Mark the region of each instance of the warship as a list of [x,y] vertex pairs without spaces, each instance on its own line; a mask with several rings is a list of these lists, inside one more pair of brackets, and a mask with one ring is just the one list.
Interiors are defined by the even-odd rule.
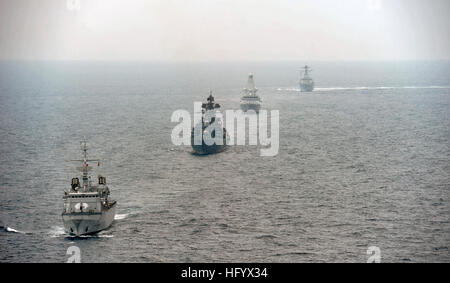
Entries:
[[313,79],[309,76],[309,73],[311,70],[309,66],[305,65],[302,69],[305,70],[301,72],[303,72],[303,76],[300,80],[300,88],[301,92],[312,92],[314,89],[314,83]]
[[71,182],[71,187],[64,192],[64,209],[62,216],[65,230],[72,235],[78,236],[96,233],[109,227],[114,220],[116,207],[116,201],[109,199],[110,192],[106,182],[106,178],[98,175],[98,184],[94,184],[88,172],[93,169],[87,162],[96,162],[98,167],[100,166],[100,160],[96,159],[88,159],[87,150],[88,150],[85,138],[81,143],[81,149],[83,153],[83,159],[79,160],[73,160],[71,161],[81,162],[81,166],[76,168],[82,172],[80,183],[79,178],[73,178]]
[[[204,135],[207,134],[209,135],[208,130],[208,126],[216,121],[216,115],[215,111],[220,108],[220,105],[214,101],[214,97],[212,96],[212,92],[210,92],[210,96],[207,98],[207,102],[202,104],[202,118],[200,122],[192,128],[191,135],[191,143],[194,153],[194,154],[203,155],[218,153],[222,151],[226,148],[227,142],[227,133],[225,127],[223,127],[221,119],[217,121],[220,125],[223,130],[223,133],[216,133],[214,129],[210,135],[213,139],[217,134],[222,136],[222,144],[218,144],[214,143],[210,145],[206,144],[204,139]],[[196,144],[195,141],[200,141],[201,138],[201,143]],[[195,131],[197,127],[202,130]],[[199,134],[202,136],[197,136]]]
[[261,100],[259,96],[256,93],[258,90],[255,86],[253,75],[254,74],[249,74],[248,79],[247,88],[244,89],[244,94],[242,98],[241,99],[241,109],[245,112],[249,110],[253,110],[257,112],[259,112],[261,105]]

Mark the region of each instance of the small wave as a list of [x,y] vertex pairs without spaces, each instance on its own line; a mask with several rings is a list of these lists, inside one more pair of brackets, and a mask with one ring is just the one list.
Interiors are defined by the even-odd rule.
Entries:
[[57,226],[53,226],[49,232],[48,234],[49,234],[51,238],[55,238],[63,236],[67,236],[68,234],[65,232],[64,227]]
[[115,235],[107,234],[102,234],[98,233],[99,234],[86,235],[74,236],[72,235],[68,237],[70,238],[113,238],[114,236]]
[[97,237],[102,238],[112,238],[115,236],[111,234],[97,234]]
[[25,234],[26,234],[25,232],[17,230],[13,228],[9,227],[2,227],[4,231],[12,233]]
[[299,252],[301,251],[297,252],[293,251],[293,252],[282,253],[278,253],[273,256],[275,256],[279,257],[283,256],[296,255],[303,256],[307,255],[311,255],[314,253],[306,252]]
[[277,91],[287,91],[296,92],[300,92],[300,89],[298,88],[277,88]]
[[129,214],[116,214],[114,218],[114,220],[122,220],[126,218]]
[[273,239],[278,238],[274,235],[264,234],[266,235],[261,235],[256,237],[256,239]]

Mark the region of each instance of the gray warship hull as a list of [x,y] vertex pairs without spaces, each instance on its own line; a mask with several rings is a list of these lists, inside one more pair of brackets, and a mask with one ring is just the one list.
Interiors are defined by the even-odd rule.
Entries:
[[314,83],[306,82],[308,83],[304,82],[306,83],[300,83],[300,86],[301,92],[312,92],[314,89]]
[[253,110],[258,113],[259,112],[261,107],[260,103],[241,103],[241,110],[245,112],[250,111],[248,110]]
[[226,145],[209,145],[204,144],[200,145],[192,145],[192,146],[194,153],[194,154],[201,155],[205,155],[219,153],[225,150],[226,149]]
[[225,150],[227,146],[226,143],[226,130],[224,127],[224,131],[223,144],[221,145],[216,144],[208,145],[202,140],[202,144],[200,145],[195,145],[194,140],[194,128],[192,128],[191,137],[191,144],[194,154],[201,155],[205,155],[219,153]]
[[106,209],[101,212],[81,212],[63,213],[62,216],[65,229],[69,234],[77,236],[92,234],[99,232],[110,227],[114,220],[116,207],[116,203],[112,203],[110,208]]

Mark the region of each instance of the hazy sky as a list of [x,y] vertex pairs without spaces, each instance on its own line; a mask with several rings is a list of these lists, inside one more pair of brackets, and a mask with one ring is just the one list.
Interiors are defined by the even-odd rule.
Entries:
[[450,0],[145,0],[79,0],[79,5],[68,5],[66,0],[0,0],[0,59],[39,60],[306,60],[407,60],[450,59]]

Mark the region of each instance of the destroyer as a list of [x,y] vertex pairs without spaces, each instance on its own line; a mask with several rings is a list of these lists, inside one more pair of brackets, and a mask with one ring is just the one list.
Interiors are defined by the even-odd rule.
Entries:
[[254,79],[253,78],[253,74],[249,74],[248,79],[247,88],[244,89],[244,94],[242,98],[241,99],[241,108],[245,113],[249,110],[255,110],[253,111],[259,112],[261,105],[261,100],[259,96],[255,93],[259,90],[255,87]]
[[62,214],[63,223],[66,231],[71,234],[77,236],[96,233],[109,227],[112,223],[115,216],[116,202],[109,199],[110,192],[106,182],[106,178],[98,175],[98,184],[93,184],[88,172],[93,169],[87,162],[96,162],[100,167],[100,161],[96,159],[88,159],[87,154],[87,147],[86,140],[81,141],[81,149],[83,152],[83,159],[79,160],[71,160],[81,162],[83,166],[76,168],[82,172],[81,181],[77,178],[72,178],[71,187],[64,195],[64,210]]
[[[217,153],[223,151],[226,147],[227,134],[221,120],[216,120],[216,110],[220,108],[219,104],[214,102],[214,97],[212,96],[212,92],[210,92],[210,95],[207,99],[207,103],[202,103],[202,117],[200,122],[192,128],[191,135],[191,145],[193,149],[195,154],[203,155]],[[215,128],[211,130],[211,133],[208,132],[209,128],[208,126],[214,123],[218,123],[220,129],[224,130],[217,133]],[[216,134],[222,142],[216,143],[215,141],[210,144],[205,142],[205,135],[207,139],[209,135],[212,139],[216,140]]]
[[303,75],[303,76],[300,80],[300,86],[301,92],[312,92],[314,89],[314,83],[313,79],[309,76],[309,73],[311,70],[309,66],[305,65],[302,69],[305,71],[302,71]]

